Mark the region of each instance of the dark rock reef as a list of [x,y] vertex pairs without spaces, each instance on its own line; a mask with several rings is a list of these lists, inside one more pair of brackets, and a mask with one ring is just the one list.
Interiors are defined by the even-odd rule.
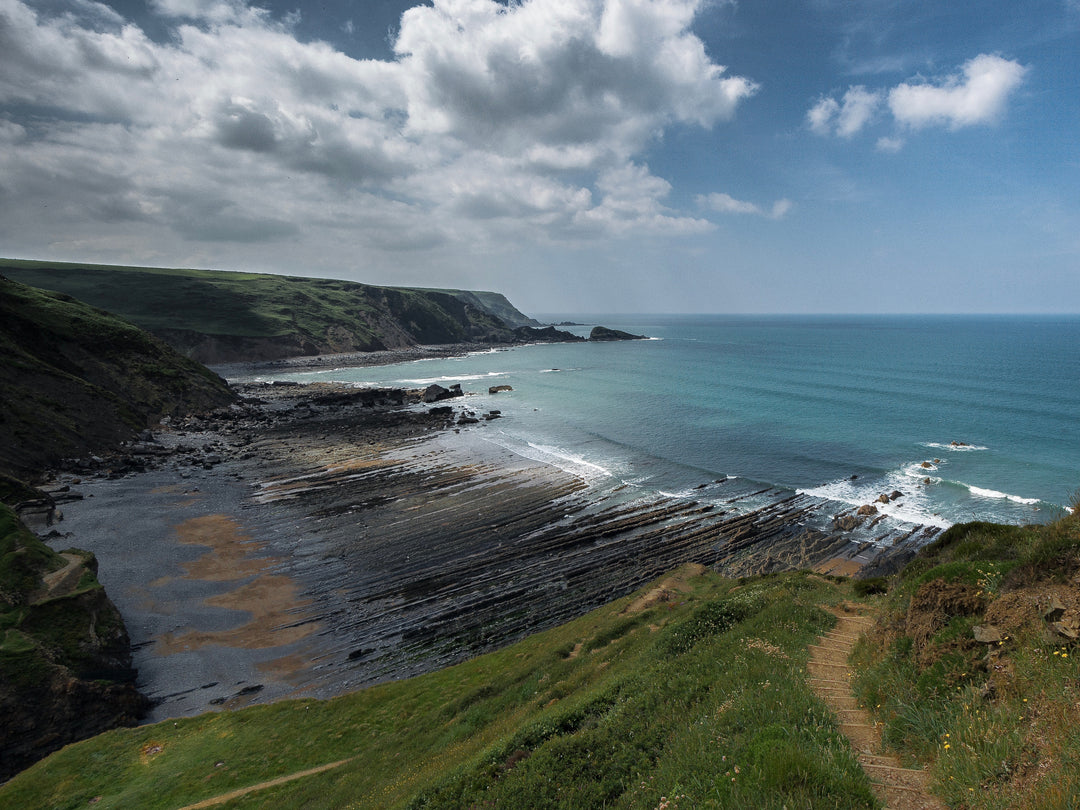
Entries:
[[624,331],[601,326],[595,326],[591,331],[589,338],[592,341],[613,341],[636,340],[644,340],[649,338],[644,335],[636,335]]

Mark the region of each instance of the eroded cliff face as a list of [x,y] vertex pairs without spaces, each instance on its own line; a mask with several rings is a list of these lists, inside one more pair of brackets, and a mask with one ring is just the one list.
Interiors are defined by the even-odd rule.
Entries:
[[47,547],[21,523],[14,510],[0,503],[0,627],[4,628],[0,643],[0,739],[0,780],[5,780],[62,746],[116,727],[135,724],[148,708],[148,701],[135,688],[136,671],[131,666],[130,641],[120,615],[96,579],[96,560],[92,554],[72,549],[58,554]]

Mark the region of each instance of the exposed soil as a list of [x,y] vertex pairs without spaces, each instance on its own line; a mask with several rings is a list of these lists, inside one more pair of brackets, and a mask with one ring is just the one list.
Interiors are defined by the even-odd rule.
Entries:
[[678,594],[687,592],[690,580],[704,573],[705,567],[699,564],[690,563],[681,567],[648,591],[633,600],[621,611],[621,615],[633,615],[644,611],[657,604],[672,601]]
[[287,775],[239,789],[186,806],[179,810],[202,810],[224,804],[262,790],[288,783],[296,780],[328,771],[341,766],[353,760],[346,759]]

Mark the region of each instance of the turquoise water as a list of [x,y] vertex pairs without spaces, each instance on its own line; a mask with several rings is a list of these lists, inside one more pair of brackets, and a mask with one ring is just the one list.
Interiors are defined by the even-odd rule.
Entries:
[[[713,490],[697,486],[734,476],[722,489],[728,498],[734,489],[801,491],[841,506],[868,503],[882,493],[900,489],[907,497],[886,508],[897,520],[940,525],[975,519],[1021,523],[1047,520],[1061,513],[1080,483],[1080,317],[886,317],[615,316],[593,319],[606,325],[652,336],[654,340],[617,343],[537,345],[440,360],[282,376],[299,380],[337,380],[364,384],[409,386],[456,382],[479,394],[466,402],[477,409],[500,408],[506,418],[479,427],[485,438],[526,455],[560,465],[604,486],[707,498]],[[487,395],[488,385],[513,385],[512,394]]]

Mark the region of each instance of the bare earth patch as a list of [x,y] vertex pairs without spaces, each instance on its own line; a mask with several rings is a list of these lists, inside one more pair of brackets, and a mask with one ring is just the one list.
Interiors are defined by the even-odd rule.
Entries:
[[619,615],[631,615],[642,612],[657,604],[670,601],[679,593],[686,593],[689,589],[689,581],[705,572],[705,566],[698,564],[690,563],[680,567],[657,585],[632,601]]
[[856,560],[840,557],[835,557],[818,564],[813,569],[816,573],[848,577],[853,577],[864,565]]

